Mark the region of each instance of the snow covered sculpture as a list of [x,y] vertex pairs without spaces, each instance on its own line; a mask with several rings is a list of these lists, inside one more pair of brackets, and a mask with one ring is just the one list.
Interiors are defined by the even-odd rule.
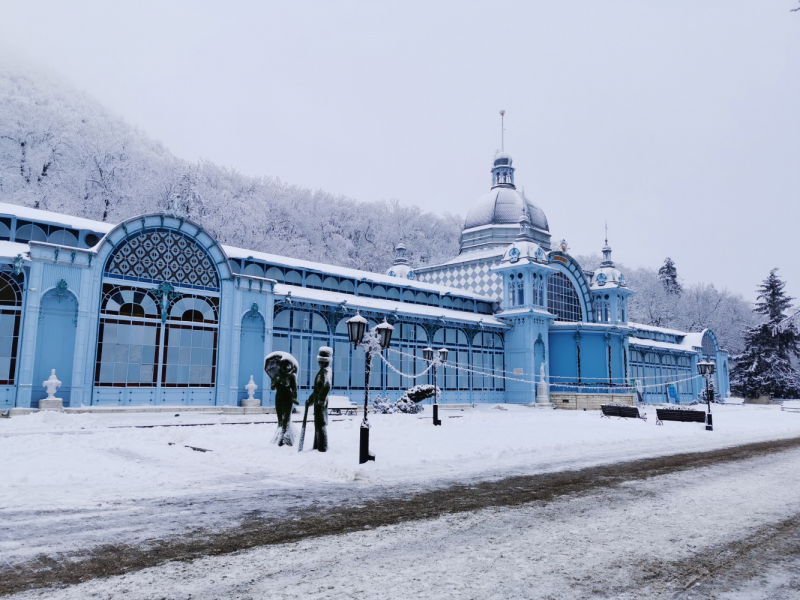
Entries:
[[278,427],[272,441],[280,446],[287,445],[291,447],[294,443],[295,433],[291,423],[291,416],[294,405],[299,404],[297,397],[298,384],[297,379],[299,368],[297,360],[290,353],[279,351],[275,351],[266,356],[264,368],[271,380],[271,389],[276,391],[275,404],[278,421]]
[[328,436],[327,432],[328,416],[328,395],[332,385],[332,372],[331,366],[333,350],[329,347],[324,346],[319,349],[318,361],[320,368],[314,380],[313,390],[306,403],[306,411],[313,402],[314,410],[314,423],[315,431],[313,448],[321,452],[326,452],[328,448]]
[[245,387],[248,394],[248,400],[254,400],[254,394],[258,386],[254,381],[253,375],[251,375],[248,383]]
[[58,409],[63,408],[63,403],[62,399],[55,396],[56,390],[61,386],[62,382],[57,378],[55,369],[52,369],[50,377],[46,380],[42,384],[46,391],[47,397],[39,402],[39,409]]
[[241,402],[242,407],[248,408],[253,407],[257,407],[261,406],[261,402],[254,397],[255,392],[259,387],[254,381],[254,377],[252,374],[250,377],[250,381],[244,386],[246,391],[247,391],[248,397]]
[[545,370],[545,362],[542,362],[540,372],[540,380],[537,386],[536,399],[536,405],[544,405],[550,408],[551,404],[549,398],[548,389],[546,381]]

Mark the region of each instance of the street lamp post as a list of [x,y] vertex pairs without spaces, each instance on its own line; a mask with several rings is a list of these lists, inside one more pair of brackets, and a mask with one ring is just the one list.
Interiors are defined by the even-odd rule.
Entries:
[[715,363],[708,361],[702,361],[697,363],[698,372],[704,377],[706,386],[707,412],[706,430],[713,431],[713,427],[711,409],[711,394],[713,393],[709,388],[709,378],[715,373]]
[[357,348],[360,344],[365,353],[365,386],[364,415],[360,429],[359,464],[363,464],[370,460],[375,461],[375,455],[369,451],[369,427],[368,418],[369,384],[371,372],[371,363],[373,354],[389,347],[394,327],[385,320],[365,336],[366,327],[368,322],[357,310],[357,314],[346,322],[348,330],[349,341]]
[[433,411],[433,426],[441,426],[441,421],[438,414],[439,405],[438,404],[438,373],[437,369],[440,364],[446,363],[447,358],[449,351],[447,348],[443,347],[438,350],[438,356],[434,359],[434,352],[432,348],[428,347],[423,350],[423,357],[427,362],[433,366],[434,382],[434,402],[432,407]]

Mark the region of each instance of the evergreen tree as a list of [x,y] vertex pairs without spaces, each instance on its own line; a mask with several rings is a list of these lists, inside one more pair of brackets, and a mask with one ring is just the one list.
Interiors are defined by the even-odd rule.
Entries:
[[777,269],[773,269],[759,288],[754,311],[764,317],[766,322],[758,326],[750,328],[745,332],[745,349],[743,353],[733,357],[733,364],[731,372],[731,387],[734,393],[747,398],[754,398],[764,394],[779,398],[800,397],[800,376],[790,360],[800,357],[800,336],[793,321],[784,322],[793,299],[787,296],[784,291],[785,283],[776,274]]
[[670,257],[667,257],[663,266],[659,269],[658,274],[659,280],[668,294],[680,296],[682,292],[682,287],[678,281],[676,268],[674,263]]

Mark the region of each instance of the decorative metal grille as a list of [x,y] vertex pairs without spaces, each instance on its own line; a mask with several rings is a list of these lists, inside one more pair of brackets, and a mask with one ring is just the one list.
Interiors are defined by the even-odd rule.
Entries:
[[556,321],[578,322],[582,322],[582,312],[580,302],[577,294],[570,280],[563,273],[555,273],[550,278],[548,288],[548,307],[550,312],[556,315]]
[[215,265],[205,251],[197,242],[178,232],[157,230],[142,233],[128,239],[112,253],[106,268],[107,274],[155,282],[166,282],[217,289],[219,285]]

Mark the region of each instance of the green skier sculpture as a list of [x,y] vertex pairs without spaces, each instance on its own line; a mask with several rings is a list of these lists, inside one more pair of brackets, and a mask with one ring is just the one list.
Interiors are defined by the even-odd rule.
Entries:
[[275,405],[278,422],[278,427],[272,441],[280,446],[286,445],[291,447],[294,443],[295,433],[291,423],[291,416],[294,405],[299,404],[297,397],[297,377],[299,366],[296,359],[287,352],[277,351],[266,355],[264,369],[271,379],[271,389],[276,391],[275,400]]
[[333,350],[324,346],[319,349],[318,361],[320,368],[314,380],[313,390],[306,403],[306,408],[300,442],[298,450],[302,451],[308,409],[313,402],[314,409],[314,423],[315,431],[313,448],[321,452],[326,452],[328,448],[328,436],[327,432],[328,416],[328,394],[332,386],[332,371],[331,366]]

